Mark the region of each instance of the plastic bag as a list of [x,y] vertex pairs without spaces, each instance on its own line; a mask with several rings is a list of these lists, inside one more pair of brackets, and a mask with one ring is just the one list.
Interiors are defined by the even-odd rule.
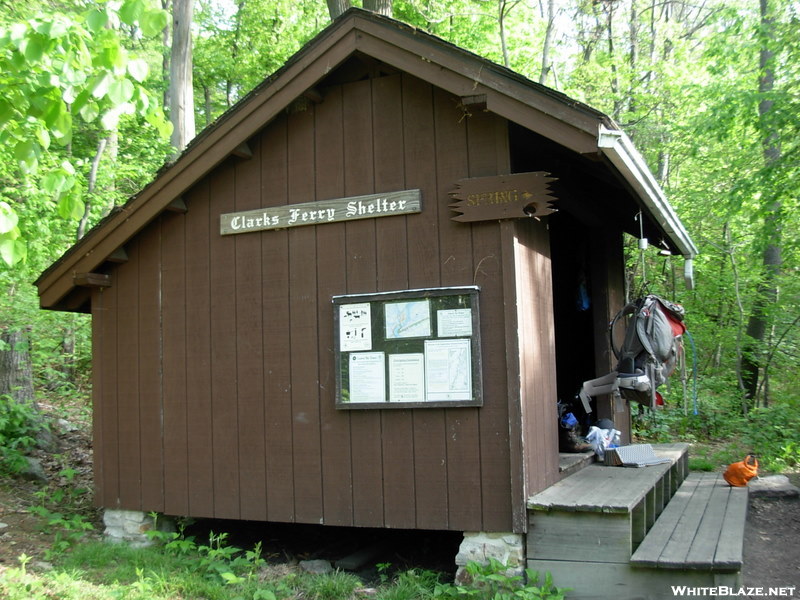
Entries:
[[588,434],[586,440],[592,447],[600,460],[604,459],[606,449],[615,447],[619,444],[620,438],[619,439],[620,432],[615,429],[601,429],[595,426],[591,426]]
[[750,479],[758,475],[758,461],[754,455],[749,455],[742,461],[730,464],[723,474],[725,481],[730,485],[736,487],[745,487]]

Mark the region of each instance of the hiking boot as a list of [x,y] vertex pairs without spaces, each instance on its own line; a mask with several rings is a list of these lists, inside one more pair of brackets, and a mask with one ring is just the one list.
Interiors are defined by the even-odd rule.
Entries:
[[580,453],[592,450],[592,446],[584,440],[578,436],[577,431],[573,428],[565,429],[567,428],[559,427],[559,451],[565,453]]

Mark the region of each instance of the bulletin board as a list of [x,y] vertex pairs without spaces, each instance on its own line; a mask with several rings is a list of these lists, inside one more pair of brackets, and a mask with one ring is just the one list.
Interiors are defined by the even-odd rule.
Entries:
[[335,355],[337,380],[336,409],[369,409],[473,406],[482,406],[482,387],[480,345],[479,288],[475,286],[407,290],[381,293],[333,296]]

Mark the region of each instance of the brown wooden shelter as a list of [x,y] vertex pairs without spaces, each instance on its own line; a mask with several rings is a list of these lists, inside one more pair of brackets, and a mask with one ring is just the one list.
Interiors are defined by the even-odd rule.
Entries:
[[[573,394],[580,382],[610,370],[605,325],[623,301],[622,234],[639,232],[639,213],[647,237],[691,261],[696,249],[628,139],[607,116],[466,51],[394,20],[353,8],[329,26],[279,70],[200,135],[183,154],[126,205],[114,211],[37,280],[42,308],[92,313],[95,477],[97,505],[178,515],[346,526],[524,532],[527,498],[559,479],[555,412],[558,395]],[[338,406],[334,298],[342,295],[477,286],[479,302],[481,405],[346,409]],[[554,215],[459,222],[450,194],[461,179],[548,172]],[[419,189],[419,212],[324,223],[322,211],[308,217],[318,223],[222,235],[221,215],[258,214],[275,208],[378,195]],[[573,299],[580,279],[588,282],[591,310],[576,312]],[[608,416],[610,408],[601,402],[597,414]]]

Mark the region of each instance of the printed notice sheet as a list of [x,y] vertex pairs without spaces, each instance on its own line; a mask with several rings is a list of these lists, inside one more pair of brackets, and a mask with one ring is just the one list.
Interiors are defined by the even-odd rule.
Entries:
[[467,338],[459,338],[443,340],[425,340],[425,364],[426,398],[427,402],[446,401],[467,401],[472,399],[471,354],[471,340]]
[[367,303],[359,303],[355,304],[339,305],[340,351],[360,351],[372,349],[371,306]]
[[349,358],[349,402],[355,403],[374,402],[386,402],[385,375],[385,354],[381,352],[352,353]]
[[459,337],[472,335],[472,310],[468,308],[463,309],[449,309],[437,311],[437,331],[438,337]]
[[424,353],[410,353],[408,354],[389,354],[389,402],[425,402],[424,385]]
[[419,300],[406,302],[390,302],[385,305],[385,339],[399,339],[404,338],[431,337],[431,321],[430,304],[428,300]]

